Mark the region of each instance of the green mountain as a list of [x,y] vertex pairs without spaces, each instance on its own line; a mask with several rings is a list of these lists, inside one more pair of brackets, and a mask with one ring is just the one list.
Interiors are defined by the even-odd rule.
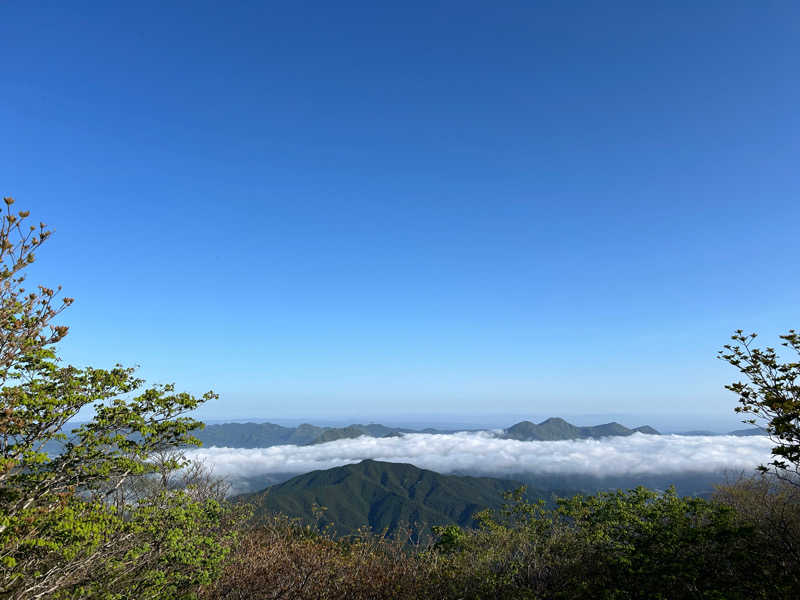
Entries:
[[456,523],[467,528],[474,525],[474,513],[486,508],[499,508],[503,502],[503,493],[518,488],[521,484],[515,481],[440,474],[411,465],[365,460],[360,463],[304,474],[254,494],[238,495],[237,500],[254,504],[256,516],[280,512],[310,523],[314,523],[313,505],[325,507],[324,515],[319,522],[321,528],[331,523],[340,535],[352,534],[360,527],[367,525],[375,532],[386,530],[390,536],[402,525],[410,526],[415,536],[428,531],[431,526]]
[[[249,448],[257,448],[288,444],[293,445],[308,445],[349,438],[356,438],[365,435],[371,437],[390,437],[413,431],[409,429],[387,427],[379,424],[355,424],[345,427],[320,427],[308,424],[303,424],[297,427],[286,427],[270,423],[225,423],[206,426],[203,430],[195,431],[194,435],[206,446]],[[426,432],[435,433],[435,429]]]
[[574,439],[597,438],[612,436],[627,436],[637,432],[649,434],[659,434],[656,430],[648,426],[644,426],[634,429],[630,429],[616,422],[594,426],[584,427],[575,426],[560,418],[550,418],[538,424],[528,421],[522,421],[505,430],[501,437],[508,439],[524,441],[549,441]]

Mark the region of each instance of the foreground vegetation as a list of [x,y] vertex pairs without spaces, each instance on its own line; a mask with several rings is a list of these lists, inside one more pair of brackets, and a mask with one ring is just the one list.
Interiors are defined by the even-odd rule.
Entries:
[[[57,301],[58,291],[44,286],[26,292],[24,272],[50,234],[45,225],[25,226],[28,212],[12,212],[13,199],[8,198],[0,227],[0,600],[97,598],[102,600],[209,599],[379,599],[383,598],[496,599],[646,599],[796,599],[800,591],[800,363],[780,363],[774,348],[752,348],[753,337],[738,332],[720,356],[738,368],[747,380],[728,387],[739,396],[739,410],[760,421],[775,443],[772,460],[759,477],[720,487],[710,501],[639,489],[560,500],[555,507],[527,502],[521,491],[510,495],[505,509],[481,512],[477,530],[452,525],[435,528],[431,544],[414,544],[399,534],[392,539],[366,532],[340,539],[332,528],[318,529],[277,515],[254,524],[245,508],[225,501],[225,485],[186,461],[181,449],[198,441],[191,434],[202,425],[186,414],[216,396],[211,392],[197,398],[166,385],[146,387],[133,370],[117,365],[109,369],[62,367],[54,348],[68,330],[51,322],[72,300]],[[65,436],[66,424],[84,408],[91,408],[92,419]],[[790,330],[783,344],[800,354],[800,337]],[[57,441],[60,452],[44,451]]]
[[[51,235],[45,225],[27,226],[28,211],[12,212],[13,199],[5,198],[6,211],[0,222],[0,500],[0,599],[33,600],[40,598],[178,598],[194,596],[197,587],[218,577],[223,560],[237,533],[237,512],[222,501],[219,486],[203,477],[175,479],[175,474],[187,464],[177,449],[197,441],[189,434],[201,424],[185,414],[216,395],[210,392],[200,398],[175,391],[171,384],[146,388],[133,370],[119,365],[106,369],[61,366],[54,349],[68,329],[51,322],[72,300],[58,300],[58,290],[41,286],[26,290],[25,269],[35,261],[34,254]],[[61,431],[83,408],[91,408],[94,417],[67,436]],[[58,453],[44,451],[55,442],[61,446]]]
[[385,539],[367,532],[341,541],[331,530],[322,532],[279,516],[245,532],[218,582],[204,589],[202,598],[233,600],[294,598],[299,599],[510,599],[543,598],[584,599],[796,599],[800,589],[800,489],[765,477],[720,487],[713,500],[677,497],[671,490],[661,494],[643,489],[562,500],[555,510],[523,501],[519,495],[510,497],[506,510],[482,513],[478,530],[467,530],[454,526],[437,528],[437,542],[427,547],[405,545],[403,539]]

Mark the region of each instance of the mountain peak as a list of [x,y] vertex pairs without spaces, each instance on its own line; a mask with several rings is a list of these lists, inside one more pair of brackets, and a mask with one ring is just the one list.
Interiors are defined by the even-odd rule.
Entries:
[[254,503],[256,514],[280,512],[301,518],[312,524],[315,520],[313,505],[323,506],[328,509],[319,525],[326,526],[325,517],[331,517],[339,534],[353,533],[363,525],[369,525],[376,533],[387,529],[390,535],[404,525],[409,526],[418,534],[433,525],[455,523],[465,526],[472,526],[474,513],[484,508],[500,508],[504,502],[503,493],[520,487],[520,482],[479,477],[444,475],[404,463],[394,463],[365,459],[358,463],[304,474],[258,493],[239,496],[237,500]]
[[559,425],[563,424],[570,425],[566,420],[560,417],[551,417],[542,422],[538,425],[553,425],[557,424]]
[[537,425],[529,421],[522,421],[505,430],[501,437],[523,441],[550,441],[574,439],[597,438],[612,436],[627,436],[637,432],[652,434],[659,434],[656,430],[648,426],[644,426],[634,429],[630,429],[616,422],[588,427],[578,427],[559,417],[553,417],[543,421]]

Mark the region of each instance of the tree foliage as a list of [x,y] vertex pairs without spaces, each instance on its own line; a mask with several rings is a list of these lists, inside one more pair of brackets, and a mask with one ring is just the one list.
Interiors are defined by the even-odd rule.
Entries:
[[528,503],[522,494],[513,495],[507,508],[498,513],[484,512],[481,529],[472,533],[442,529],[438,548],[446,550],[451,567],[457,575],[452,580],[471,589],[462,597],[605,599],[756,598],[763,588],[763,582],[739,581],[738,571],[754,566],[747,547],[752,528],[750,524],[738,521],[730,507],[699,498],[679,497],[672,489],[660,493],[640,487],[629,491],[604,492],[591,496],[578,496],[559,500],[556,508],[549,509],[542,503]]
[[[154,461],[152,457],[196,441],[189,432],[203,425],[185,414],[216,395],[211,391],[199,397],[176,392],[173,385],[146,387],[131,369],[118,365],[110,369],[62,367],[53,346],[67,334],[67,328],[51,322],[72,300],[57,301],[58,291],[40,285],[37,292],[26,292],[24,269],[35,261],[34,253],[51,234],[44,226],[24,228],[28,212],[11,213],[12,199],[5,198],[6,212],[0,232],[0,477],[0,598],[27,600],[38,598],[177,598],[191,595],[198,584],[210,582],[227,550],[229,512],[217,499],[159,485],[130,502],[121,493],[134,482],[187,466],[181,454],[167,454],[166,460]],[[94,417],[66,433],[72,419],[89,406]]]
[[[744,422],[755,425],[762,426],[775,444],[772,451],[773,459],[768,465],[760,467],[763,472],[771,468],[778,476],[800,485],[800,359],[782,363],[774,347],[758,348],[753,345],[756,334],[745,334],[738,329],[732,337],[733,343],[725,345],[718,355],[739,370],[746,380],[733,383],[725,387],[738,395],[739,405],[735,408],[736,412],[751,415]],[[781,337],[782,345],[800,358],[800,335],[793,329]]]

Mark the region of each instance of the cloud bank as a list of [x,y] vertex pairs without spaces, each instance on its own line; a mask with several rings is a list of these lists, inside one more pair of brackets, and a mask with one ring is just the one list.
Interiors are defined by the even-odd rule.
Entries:
[[602,477],[690,472],[748,471],[770,459],[771,441],[765,437],[651,435],[637,434],[625,437],[541,442],[537,441],[526,442],[494,438],[489,432],[463,432],[448,435],[407,434],[400,437],[382,438],[361,437],[308,446],[287,445],[253,449],[211,447],[189,451],[190,458],[203,460],[217,475],[231,479],[262,477],[289,473],[296,474],[355,463],[367,458],[381,461],[407,463],[442,473],[464,473],[509,476],[517,474],[546,475],[587,475]]

